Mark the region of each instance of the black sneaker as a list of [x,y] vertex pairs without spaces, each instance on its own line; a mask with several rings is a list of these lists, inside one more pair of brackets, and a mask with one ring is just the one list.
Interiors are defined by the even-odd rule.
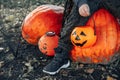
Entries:
[[66,68],[69,67],[70,63],[70,61],[68,60],[62,60],[54,58],[48,65],[44,67],[43,72],[51,75],[54,75],[59,72],[62,68]]

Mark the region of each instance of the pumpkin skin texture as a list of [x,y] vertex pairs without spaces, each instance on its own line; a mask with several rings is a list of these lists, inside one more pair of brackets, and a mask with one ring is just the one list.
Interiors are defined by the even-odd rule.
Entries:
[[118,49],[120,53],[120,23],[117,25],[119,26],[118,29],[118,40],[117,43],[118,41],[117,46],[117,51]]
[[44,5],[37,7],[37,8],[27,15],[25,19],[24,20],[23,24],[22,25],[22,37],[29,43],[33,45],[37,45],[38,43],[39,38],[47,32],[49,31],[53,31],[54,32],[58,35],[60,34],[60,30],[62,25],[63,12],[64,9],[61,7],[56,6],[52,5]]
[[55,53],[54,48],[56,48],[58,46],[58,42],[59,38],[56,34],[55,36],[55,33],[51,32],[48,32],[40,38],[38,44],[39,50],[44,54],[48,56],[54,56]]
[[81,26],[77,27],[72,31],[71,36],[71,41],[75,47],[76,46],[83,48],[92,46],[96,41],[96,39],[97,39],[95,34],[94,31],[93,27],[89,26]]
[[71,58],[75,61],[86,63],[91,63],[106,64],[110,61],[111,61],[112,58],[120,48],[120,32],[119,25],[115,18],[106,10],[105,9],[101,9],[97,11],[96,11],[88,21],[86,24],[86,25],[90,26],[94,26],[93,18],[95,21],[96,33],[97,39],[94,45],[89,47],[82,48],[74,46],[72,50],[71,51]]

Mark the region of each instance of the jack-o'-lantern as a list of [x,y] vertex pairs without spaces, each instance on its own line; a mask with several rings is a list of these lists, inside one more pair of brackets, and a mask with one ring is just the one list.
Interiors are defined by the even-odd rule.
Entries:
[[59,35],[62,24],[63,12],[64,8],[59,6],[51,5],[42,5],[38,7],[32,11],[32,12],[28,14],[24,20],[23,24],[22,25],[22,37],[29,43],[35,45],[37,45],[39,38],[47,32],[49,31],[53,31],[54,32],[58,35]]
[[[74,61],[76,61],[86,63],[91,63],[106,64],[110,62],[112,60],[113,60],[115,55],[120,53],[117,53],[117,52],[120,48],[120,30],[119,25],[117,21],[108,11],[104,9],[99,9],[101,10],[96,11],[91,17],[86,24],[86,25],[90,26],[94,26],[95,24],[96,32],[96,36],[97,38],[95,44],[93,46],[82,48],[76,46],[75,45],[71,51],[71,56]],[[94,18],[94,23],[93,21]],[[89,31],[89,26],[88,29]]]
[[73,44],[73,45],[83,48],[92,46],[96,41],[96,36],[93,28],[95,27],[87,26],[80,26],[78,27],[77,27],[72,31],[71,36],[71,41]]
[[55,33],[56,32],[48,32],[40,38],[38,42],[38,46],[40,51],[44,54],[48,56],[54,56],[55,53],[54,48],[56,48],[58,46],[58,42],[59,38]]

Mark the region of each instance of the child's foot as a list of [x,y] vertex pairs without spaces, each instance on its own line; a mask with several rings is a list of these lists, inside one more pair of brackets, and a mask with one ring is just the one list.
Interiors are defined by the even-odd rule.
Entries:
[[63,60],[59,58],[60,59],[54,58],[48,65],[44,67],[43,72],[51,75],[54,75],[59,72],[62,68],[66,68],[69,67],[70,63],[70,61],[68,60]]

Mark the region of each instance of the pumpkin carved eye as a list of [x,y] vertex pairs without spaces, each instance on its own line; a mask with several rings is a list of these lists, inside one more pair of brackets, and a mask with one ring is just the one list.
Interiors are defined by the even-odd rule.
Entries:
[[86,35],[83,31],[79,34],[81,35],[86,36]]
[[43,48],[45,51],[47,49],[47,45],[48,44],[44,43]]
[[93,45],[96,41],[96,35],[94,34],[94,30],[92,26],[79,26],[81,27],[77,27],[72,31],[71,36],[71,41],[73,44],[73,45],[83,48],[84,47],[88,47]]
[[76,35],[76,30],[73,34],[72,32],[72,35]]

